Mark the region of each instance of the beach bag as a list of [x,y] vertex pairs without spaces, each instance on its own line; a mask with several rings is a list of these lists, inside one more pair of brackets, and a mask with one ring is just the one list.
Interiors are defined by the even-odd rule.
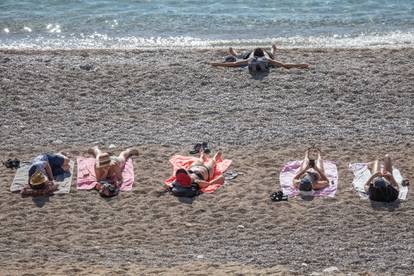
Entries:
[[249,61],[248,65],[249,73],[253,75],[255,75],[258,73],[269,73],[269,64],[266,58],[260,57],[255,57]]
[[199,188],[197,184],[195,183],[194,183],[189,187],[184,187],[174,181],[172,184],[171,190],[171,194],[178,197],[193,197],[198,195],[201,193]]

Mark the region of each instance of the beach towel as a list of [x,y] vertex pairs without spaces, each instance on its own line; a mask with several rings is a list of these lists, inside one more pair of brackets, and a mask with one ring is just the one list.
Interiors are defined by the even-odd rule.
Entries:
[[[371,173],[368,167],[368,163],[354,163],[349,165],[349,170],[353,172],[354,178],[352,184],[355,191],[359,194],[361,198],[368,198],[368,196],[364,189],[365,184],[371,176]],[[400,172],[397,168],[393,167],[392,173],[399,186],[399,200],[406,200],[408,193],[408,187],[401,185],[403,178]]]
[[[77,190],[89,190],[94,189],[97,183],[96,179],[95,170],[94,168],[96,159],[94,158],[86,158],[81,156],[77,158]],[[125,164],[125,166],[122,172],[123,182],[120,187],[120,191],[128,191],[132,190],[132,188],[134,181],[134,175],[132,159],[128,159]]]
[[[304,160],[289,161],[283,168],[280,174],[280,183],[283,193],[289,197],[297,196],[300,191],[293,186],[293,179],[298,172],[303,161]],[[329,186],[321,190],[313,191],[313,196],[320,197],[334,197],[337,190],[338,180],[338,172],[337,167],[334,161],[324,160],[324,167],[326,175],[329,180]]]
[[[29,182],[28,176],[28,172],[31,166],[31,162],[25,162],[20,164],[20,168],[17,169],[15,176],[10,188],[10,191],[13,192],[21,191],[24,186]],[[56,194],[64,194],[69,193],[72,181],[73,175],[74,166],[74,162],[71,160],[69,164],[70,166],[70,172],[61,175],[55,176],[54,184],[58,186],[58,190],[53,193]]]
[[[200,159],[196,157],[187,156],[175,155],[169,161],[173,167],[173,176],[165,181],[164,184],[170,187],[175,180],[175,173],[179,168],[189,169],[193,163]],[[213,178],[214,179],[224,173],[232,163],[232,160],[224,159],[216,162],[216,168],[214,173]],[[207,193],[212,193],[224,184],[224,179],[220,182],[201,189],[202,192]]]

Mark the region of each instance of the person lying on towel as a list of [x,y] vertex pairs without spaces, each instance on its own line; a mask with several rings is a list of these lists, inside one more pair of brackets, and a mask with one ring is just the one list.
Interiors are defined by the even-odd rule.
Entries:
[[209,159],[207,154],[202,151],[200,153],[200,158],[192,164],[187,170],[183,169],[179,169],[176,173],[176,180],[185,186],[189,186],[193,183],[197,184],[199,188],[204,188],[210,185],[216,184],[219,181],[223,179],[223,174],[213,179],[215,172],[216,166],[216,162],[222,160],[222,154],[219,150],[213,157]]
[[329,180],[326,175],[323,164],[323,160],[321,157],[321,153],[319,149],[315,149],[317,153],[317,159],[315,160],[309,159],[309,153],[310,149],[307,149],[305,153],[305,157],[299,170],[299,171],[293,179],[293,185],[299,190],[301,194],[306,195],[310,194],[314,190],[320,190],[325,188],[329,186]]
[[48,181],[53,182],[54,178],[58,175],[64,174],[65,172],[69,172],[70,168],[69,161],[70,161],[68,157],[61,153],[46,153],[38,156],[33,159],[31,163],[28,174],[29,178],[29,184],[34,188],[34,186],[40,186]]
[[383,168],[381,171],[380,161],[376,160],[373,162],[369,163],[369,168],[372,164],[371,171],[372,175],[367,181],[364,186],[364,188],[369,197],[370,200],[384,202],[392,202],[398,199],[399,193],[399,186],[392,173],[392,162],[390,157],[387,153],[384,158],[383,163]]
[[[249,65],[253,59],[257,63],[269,67],[269,66],[282,67],[286,69],[297,68],[305,69],[309,68],[309,64],[297,64],[283,63],[274,59],[274,55],[277,47],[273,44],[271,54],[266,50],[262,48],[256,48],[252,51],[246,51],[240,54],[236,52],[233,48],[229,47],[229,52],[230,56],[225,57],[225,62],[210,62],[210,65],[214,66],[229,67],[237,67]],[[238,62],[237,59],[241,59]]]
[[[113,156],[106,152],[102,152],[97,146],[89,149],[88,153],[92,154],[96,158],[95,167],[96,182],[104,181],[108,181],[117,188],[119,186],[123,183],[122,172],[126,163],[127,159],[133,156],[138,156],[139,154],[138,150],[134,149],[128,149],[122,152],[121,152],[119,156]],[[100,187],[95,187],[99,190],[100,190]]]

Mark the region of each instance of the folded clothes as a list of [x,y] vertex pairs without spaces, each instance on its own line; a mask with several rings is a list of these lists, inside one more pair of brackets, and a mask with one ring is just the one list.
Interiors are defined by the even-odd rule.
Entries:
[[[371,173],[368,167],[368,163],[353,163],[349,165],[349,170],[354,173],[354,178],[352,184],[355,191],[363,198],[368,198],[368,196],[364,189],[365,184],[371,176]],[[408,193],[408,186],[402,186],[403,178],[400,172],[397,168],[393,167],[392,173],[399,186],[399,200],[406,200]]]
[[[298,172],[302,164],[303,160],[289,161],[283,168],[280,174],[280,183],[283,193],[284,194],[290,197],[296,196],[299,194],[299,190],[294,187],[293,183],[293,179]],[[321,190],[317,190],[313,191],[313,196],[320,197],[334,197],[336,193],[337,189],[338,181],[338,172],[337,167],[334,161],[330,161],[324,160],[324,167],[326,175],[329,180],[329,186]]]
[[[28,173],[31,166],[31,162],[22,162],[17,170],[13,181],[10,188],[10,191],[13,192],[21,191],[25,185],[27,185],[29,181],[28,177]],[[56,176],[53,182],[57,186],[57,190],[53,194],[62,194],[69,193],[73,177],[74,163],[72,160],[69,164],[70,166],[70,171],[66,173]]]
[[[173,168],[173,176],[168,179],[163,183],[169,187],[176,179],[176,171],[182,168],[186,170],[190,168],[193,163],[200,159],[196,157],[188,156],[175,155],[169,160]],[[232,160],[224,159],[226,160],[217,161],[216,165],[216,169],[214,171],[213,179],[218,177],[226,171],[232,162]],[[218,188],[224,184],[224,179],[220,182],[206,187],[201,189],[202,192],[207,193],[211,193],[218,189]]]
[[[77,189],[82,190],[87,190],[94,189],[98,183],[96,179],[95,170],[95,166],[96,158],[86,158],[81,156],[77,158]],[[133,182],[134,184],[134,177],[133,164],[131,159],[128,159],[126,162],[122,172],[123,181],[120,187],[120,191],[128,191],[132,190]]]

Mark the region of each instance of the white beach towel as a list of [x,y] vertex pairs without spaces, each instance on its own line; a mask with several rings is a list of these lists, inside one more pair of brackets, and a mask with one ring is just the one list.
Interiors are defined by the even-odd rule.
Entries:
[[[352,183],[353,187],[358,193],[362,198],[368,198],[368,196],[364,189],[365,184],[371,176],[371,173],[368,167],[368,163],[354,163],[349,165],[349,170],[353,172],[354,178]],[[406,200],[408,193],[408,187],[401,185],[403,178],[400,172],[397,168],[393,167],[392,173],[399,186],[399,200]]]
[[[21,190],[28,182],[28,172],[32,163],[26,162],[20,164],[20,168],[17,169],[15,176],[10,188],[10,192],[17,192]],[[71,160],[69,164],[70,166],[70,173],[66,173],[62,175],[58,175],[54,181],[54,183],[58,186],[58,190],[53,193],[56,194],[62,194],[69,193],[72,181],[74,166],[74,162]]]

